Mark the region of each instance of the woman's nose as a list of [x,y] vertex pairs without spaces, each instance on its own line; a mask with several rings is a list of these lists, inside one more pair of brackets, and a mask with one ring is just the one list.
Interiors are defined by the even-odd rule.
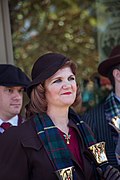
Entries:
[[63,85],[63,87],[64,89],[72,87],[70,86],[72,85],[68,82],[65,82]]

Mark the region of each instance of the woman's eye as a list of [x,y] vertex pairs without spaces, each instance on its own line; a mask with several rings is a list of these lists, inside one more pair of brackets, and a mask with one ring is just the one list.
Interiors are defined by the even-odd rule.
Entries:
[[61,82],[61,79],[58,79],[53,82],[53,83],[57,83]]
[[69,80],[75,80],[75,77],[69,77]]

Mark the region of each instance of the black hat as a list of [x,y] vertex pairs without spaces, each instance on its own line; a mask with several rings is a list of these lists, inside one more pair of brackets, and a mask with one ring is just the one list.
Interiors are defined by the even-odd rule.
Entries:
[[0,64],[0,86],[5,86],[10,87],[17,86],[21,86],[25,88],[29,85],[30,81],[30,80],[24,72],[19,68],[13,65],[9,64]]
[[108,77],[108,74],[112,68],[119,64],[120,64],[120,45],[116,45],[118,46],[114,47],[110,54],[110,56],[105,60],[100,63],[98,67],[98,72],[103,76]]
[[70,61],[68,60],[70,59],[61,54],[57,53],[48,53],[46,54],[45,54],[38,58],[35,63],[32,69],[32,73],[31,74],[32,80],[27,89],[27,93],[29,97],[33,87],[39,84],[44,82],[47,79],[57,72],[65,63],[66,61]]

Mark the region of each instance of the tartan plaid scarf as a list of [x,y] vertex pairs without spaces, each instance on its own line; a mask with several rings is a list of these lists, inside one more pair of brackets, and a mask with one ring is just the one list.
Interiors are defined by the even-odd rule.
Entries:
[[[120,102],[115,96],[113,92],[112,91],[106,100],[105,106],[106,108],[106,117],[109,122],[110,122],[113,117],[118,116],[120,119]],[[120,156],[120,136],[116,130],[112,127],[111,126],[111,131],[113,139],[113,142],[114,140],[116,146],[115,151],[116,154]],[[120,160],[117,156],[118,163],[120,166]]]
[[49,157],[54,164],[55,170],[57,170],[65,168],[71,166],[73,166],[70,156],[70,152],[69,152],[65,143],[59,134],[59,132],[57,128],[55,126],[50,118],[45,114],[38,114],[34,119],[34,121],[36,125],[37,133],[42,141],[45,148],[49,156]]
[[111,119],[116,116],[120,116],[120,102],[118,100],[115,96],[113,92],[111,92],[109,96],[107,98],[105,102],[105,108],[106,116],[108,121],[111,122]]
[[[38,114],[34,117],[33,121],[34,120],[37,132],[37,133],[42,141],[48,155],[52,162],[53,162],[55,170],[57,170],[72,166],[73,166],[73,163],[72,163],[70,151],[68,150],[67,146],[60,135],[58,130],[55,126],[52,121],[47,114]],[[76,124],[81,133],[83,137],[84,142],[87,147],[95,143],[96,142],[87,128],[83,122],[79,123],[78,124],[78,119]],[[74,122],[76,121],[75,119]]]
[[[112,91],[109,96],[107,98],[105,102],[105,110],[106,120],[107,118],[108,122],[111,122],[112,118],[116,116],[118,116],[120,119],[120,103],[118,99],[116,98],[114,93]],[[118,138],[118,134],[116,130],[111,126],[111,131],[113,138],[113,139],[115,143],[116,144],[117,144]]]
[[72,119],[78,128],[83,138],[84,143],[86,147],[87,148],[92,145],[96,143],[96,140],[93,135],[90,129],[85,125],[84,121],[81,121],[80,116],[75,113],[71,108],[70,110],[72,118]]

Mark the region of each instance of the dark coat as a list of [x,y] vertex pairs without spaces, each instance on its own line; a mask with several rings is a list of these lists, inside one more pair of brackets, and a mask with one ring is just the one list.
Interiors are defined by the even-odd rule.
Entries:
[[18,126],[22,124],[24,121],[25,123],[25,118],[23,117],[19,114],[18,117]]
[[[25,118],[23,118],[19,113],[18,118],[18,123],[17,127],[18,126],[25,122]],[[0,136],[2,134],[0,131]],[[3,132],[6,133],[6,131]],[[15,127],[16,127],[17,126],[15,126]],[[11,127],[10,126],[10,128],[11,128]]]
[[95,135],[95,137],[97,141],[97,142],[104,141],[105,141],[106,145],[106,152],[109,163],[113,166],[118,168],[119,170],[119,166],[118,166],[115,154],[115,147],[116,147],[115,143],[113,139],[112,133],[110,125],[109,125],[105,115],[105,107],[104,103],[98,105],[94,108],[93,108],[87,112],[83,115],[82,114],[81,119],[85,122],[90,126],[92,130]]
[[[32,120],[30,120],[17,127],[13,127],[9,129],[6,133],[3,133],[0,137],[0,180],[56,180],[58,179],[55,173],[54,167],[46,152],[43,145],[36,132],[35,127],[35,126]],[[84,170],[83,171],[77,162],[74,157],[72,157],[73,163],[77,173],[77,180],[93,180],[98,179],[96,173],[96,169],[95,171],[93,160],[88,158],[87,154],[88,150],[86,150],[80,133],[79,134],[79,140],[80,148],[83,159],[84,166]],[[73,122],[71,126],[75,127],[78,132],[78,130],[74,123]]]

